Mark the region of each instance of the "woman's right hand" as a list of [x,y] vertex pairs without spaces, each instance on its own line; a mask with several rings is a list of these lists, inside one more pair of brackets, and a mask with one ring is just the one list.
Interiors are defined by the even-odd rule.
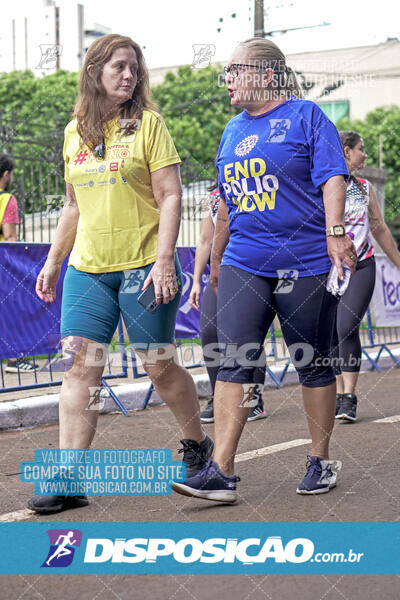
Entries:
[[200,283],[199,283],[194,282],[192,286],[192,287],[189,298],[189,303],[191,307],[199,311],[200,305],[201,286]]
[[36,292],[39,298],[45,302],[50,303],[56,301],[56,285],[60,276],[61,268],[61,264],[49,262],[46,262],[39,274],[36,283]]

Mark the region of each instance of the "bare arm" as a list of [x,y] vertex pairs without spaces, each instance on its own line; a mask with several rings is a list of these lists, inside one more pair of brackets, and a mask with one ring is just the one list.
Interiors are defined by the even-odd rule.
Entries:
[[6,242],[13,242],[18,241],[17,232],[17,225],[13,223],[4,223],[1,225],[1,229]]
[[201,279],[210,256],[214,232],[214,227],[212,219],[210,215],[202,220],[200,235],[196,248],[194,268],[193,283],[190,295],[189,301],[192,307],[198,310],[199,306],[201,287]]
[[77,226],[79,218],[79,211],[74,190],[72,184],[66,183],[66,201],[59,221],[57,227],[54,240],[52,244],[44,266],[37,279],[36,286],[36,292],[39,297],[46,302],[53,302],[56,298],[56,285],[60,275],[62,265],[65,258],[72,248],[75,240]]
[[154,265],[145,281],[142,289],[146,289],[153,280],[157,303],[168,303],[174,298],[178,290],[176,279],[176,273],[174,261],[176,240],[178,236],[181,217],[181,200],[182,192],[179,165],[170,165],[151,173],[151,183],[155,200],[160,208],[160,219],[158,235],[157,257]]
[[72,248],[75,240],[77,226],[79,218],[79,210],[73,186],[69,183],[66,183],[66,202],[63,208],[61,216],[56,229],[54,240],[52,244],[47,258],[47,262],[62,264],[65,258]]
[[370,231],[388,257],[395,266],[400,270],[400,255],[396,243],[391,234],[389,228],[385,222],[382,215],[377,201],[375,192],[372,186],[370,186],[369,218],[370,226]]
[[[343,224],[346,188],[343,176],[334,176],[329,179],[321,186],[323,191],[323,200],[325,209],[326,227],[327,229],[335,225]],[[352,272],[354,272],[357,260],[356,252],[352,240],[346,235],[338,237],[331,236],[327,237],[327,250],[331,261],[336,264],[338,271],[339,278],[343,279],[343,272],[342,261],[346,262]]]
[[210,282],[216,294],[218,289],[218,283],[221,261],[222,263],[222,257],[229,240],[229,219],[227,206],[225,200],[221,197],[218,209],[216,225],[211,254],[210,267]]

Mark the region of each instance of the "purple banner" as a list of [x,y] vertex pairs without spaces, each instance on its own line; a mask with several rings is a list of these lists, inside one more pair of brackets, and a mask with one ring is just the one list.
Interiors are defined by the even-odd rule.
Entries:
[[[182,297],[178,313],[175,334],[177,339],[188,338],[200,338],[200,312],[192,308],[189,303],[189,297],[193,282],[194,263],[195,255],[195,248],[191,247],[179,247],[177,250],[179,259],[182,267],[182,287]],[[207,264],[202,280],[202,294],[209,278],[209,267]]]
[[35,291],[36,279],[46,259],[50,246],[49,244],[28,244],[21,242],[14,243],[2,242],[0,246],[0,359],[37,355],[58,352],[60,337],[60,322],[62,287],[66,264],[63,265],[61,277],[56,289],[57,299],[53,304],[46,304],[38,298]]
[[[0,359],[55,353],[59,351],[61,302],[63,279],[67,265],[66,259],[57,288],[57,298],[55,303],[47,304],[40,300],[35,293],[36,278],[46,259],[50,246],[49,244],[0,243]],[[199,338],[200,320],[199,312],[191,308],[188,301],[193,279],[195,249],[190,247],[182,247],[177,249],[183,272],[183,294],[176,325],[176,338]],[[208,279],[208,267],[202,283],[203,289]]]

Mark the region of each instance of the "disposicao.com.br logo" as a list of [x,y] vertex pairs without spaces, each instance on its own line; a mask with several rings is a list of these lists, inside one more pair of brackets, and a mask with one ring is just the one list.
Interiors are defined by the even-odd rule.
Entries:
[[88,538],[86,545],[84,559],[84,563],[159,563],[167,559],[183,564],[198,563],[240,563],[244,565],[262,564],[270,560],[276,563],[299,563],[314,562],[333,563],[360,562],[363,555],[350,549],[346,552],[323,553],[319,552],[315,553],[314,543],[309,538],[294,538],[284,544],[280,536],[270,536],[266,538],[246,538],[240,540],[236,538],[210,538],[203,540],[188,537],[177,540],[169,538]]
[[47,531],[48,537],[49,535],[50,546],[47,557],[41,566],[45,568],[48,567],[66,567],[70,565],[74,557],[75,547],[79,547],[82,539],[82,534],[80,530],[70,529],[51,529]]

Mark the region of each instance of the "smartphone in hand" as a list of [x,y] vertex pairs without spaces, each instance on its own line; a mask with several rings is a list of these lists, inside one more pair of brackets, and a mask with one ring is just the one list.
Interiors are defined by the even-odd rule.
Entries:
[[155,296],[154,285],[152,282],[150,286],[143,291],[138,298],[138,301],[149,313],[154,314],[158,310],[161,305],[157,304]]

